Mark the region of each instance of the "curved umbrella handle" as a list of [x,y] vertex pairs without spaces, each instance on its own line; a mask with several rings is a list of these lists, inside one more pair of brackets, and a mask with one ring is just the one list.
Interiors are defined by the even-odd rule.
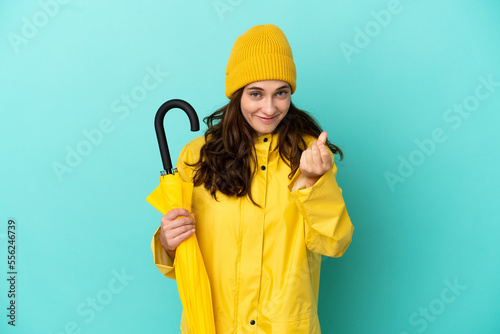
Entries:
[[168,147],[165,133],[163,125],[164,118],[166,114],[170,109],[175,108],[180,108],[188,115],[190,122],[191,127],[191,131],[199,131],[199,120],[197,114],[194,109],[190,104],[183,100],[177,99],[173,99],[168,101],[161,105],[156,114],[155,119],[155,128],[164,169],[164,171],[160,174],[165,175],[172,174],[173,172],[172,164]]

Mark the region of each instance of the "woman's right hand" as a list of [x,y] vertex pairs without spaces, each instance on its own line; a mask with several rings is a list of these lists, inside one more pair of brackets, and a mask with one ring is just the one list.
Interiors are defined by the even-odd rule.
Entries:
[[175,257],[175,250],[180,243],[190,237],[195,231],[195,225],[194,227],[195,219],[189,215],[191,214],[195,217],[195,214],[181,208],[177,208],[169,211],[161,218],[161,225],[160,242],[163,249],[173,258]]

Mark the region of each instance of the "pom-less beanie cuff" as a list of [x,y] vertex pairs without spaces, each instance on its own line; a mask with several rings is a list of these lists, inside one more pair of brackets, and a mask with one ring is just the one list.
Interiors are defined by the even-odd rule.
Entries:
[[250,29],[237,39],[232,49],[226,69],[225,88],[225,94],[229,99],[234,92],[252,82],[264,80],[281,80],[289,83],[293,94],[296,88],[296,68],[293,59],[292,51],[284,34],[279,28],[271,24],[256,26]]
[[289,83],[293,94],[296,87],[296,69],[293,60],[289,57],[277,54],[267,54],[249,59],[232,70],[230,74],[226,76],[226,95],[229,99],[234,92],[252,82],[264,80],[281,80]]

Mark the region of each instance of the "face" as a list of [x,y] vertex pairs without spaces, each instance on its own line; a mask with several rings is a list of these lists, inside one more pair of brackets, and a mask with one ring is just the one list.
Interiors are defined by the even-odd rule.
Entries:
[[273,80],[265,80],[251,83],[244,87],[243,94],[240,101],[241,111],[246,120],[257,133],[259,137],[273,132],[281,121],[286,115],[290,107],[291,95],[291,89],[289,84],[285,81]]

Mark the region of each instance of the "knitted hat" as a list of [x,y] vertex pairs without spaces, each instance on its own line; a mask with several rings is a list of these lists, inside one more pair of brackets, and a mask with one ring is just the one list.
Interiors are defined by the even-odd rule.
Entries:
[[272,24],[254,26],[237,38],[233,46],[226,69],[225,88],[225,94],[229,99],[234,92],[252,82],[264,80],[281,80],[289,83],[293,94],[296,87],[296,70],[291,49],[286,37],[282,31],[276,26]]

